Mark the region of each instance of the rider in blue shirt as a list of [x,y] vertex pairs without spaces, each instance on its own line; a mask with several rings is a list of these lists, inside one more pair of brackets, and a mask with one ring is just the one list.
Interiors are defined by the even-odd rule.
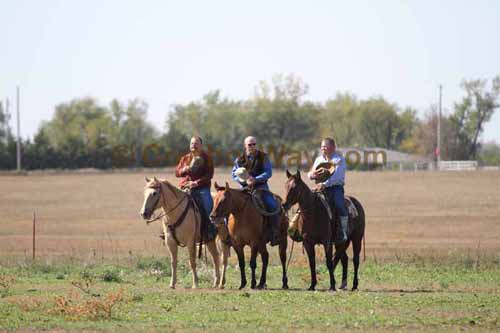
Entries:
[[[269,191],[268,180],[272,175],[272,166],[267,155],[263,152],[257,149],[256,144],[256,137],[250,136],[244,139],[244,146],[245,152],[235,160],[234,166],[232,170],[232,177],[242,188],[247,187],[251,187],[254,189],[264,189],[262,196],[262,198],[267,210],[273,212],[277,210],[278,205],[271,192]],[[272,233],[271,246],[276,246],[279,242],[279,213],[270,216]],[[236,174],[236,170],[241,168],[245,168],[248,173],[248,177],[246,180],[242,179]]]

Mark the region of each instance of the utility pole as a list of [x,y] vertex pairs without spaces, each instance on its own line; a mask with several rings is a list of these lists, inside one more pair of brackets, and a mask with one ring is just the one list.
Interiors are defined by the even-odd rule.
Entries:
[[440,85],[439,88],[439,106],[437,124],[437,168],[439,171],[441,159],[441,126],[442,106],[442,85]]
[[20,172],[21,170],[21,146],[20,139],[21,141],[20,134],[20,89],[18,85],[17,88],[17,146],[17,171]]

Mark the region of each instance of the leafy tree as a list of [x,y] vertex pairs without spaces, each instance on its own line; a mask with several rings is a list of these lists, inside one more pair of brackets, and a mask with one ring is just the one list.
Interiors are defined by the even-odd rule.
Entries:
[[397,106],[388,102],[382,97],[372,98],[365,101],[361,101],[360,105],[359,122],[359,129],[362,145],[369,147],[378,147],[390,149],[394,149],[398,148],[404,138],[405,127],[399,115]]
[[455,103],[455,110],[450,119],[453,127],[454,137],[454,150],[451,155],[453,159],[461,160],[476,159],[480,145],[479,138],[484,129],[484,124],[490,120],[495,110],[499,105],[497,100],[500,94],[500,76],[496,76],[491,83],[491,89],[487,90],[487,80],[464,80],[461,86],[465,91],[465,95],[460,103]]
[[[438,114],[436,105],[432,105],[429,110],[425,115],[423,120],[418,123],[412,134],[402,145],[404,151],[428,157],[432,159],[436,159],[437,137],[437,130]],[[445,160],[453,159],[451,155],[454,149],[453,144],[453,140],[452,125],[449,117],[441,117],[441,158]]]
[[334,99],[327,100],[325,104],[324,109],[320,114],[321,137],[333,136],[339,144],[344,147],[359,147],[361,143],[361,137],[359,131],[360,105],[355,95],[345,92],[347,93],[338,93]]
[[9,124],[10,116],[5,109],[3,104],[0,101],[0,169],[14,168],[16,155],[12,155],[11,147],[13,143],[15,147],[15,142],[13,142],[13,138],[11,132]]
[[500,166],[500,145],[499,145],[494,142],[490,142],[482,145],[479,152],[479,160],[483,165],[490,166]]

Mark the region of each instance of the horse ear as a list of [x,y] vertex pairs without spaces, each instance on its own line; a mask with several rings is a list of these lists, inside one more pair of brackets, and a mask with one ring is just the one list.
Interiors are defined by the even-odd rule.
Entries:
[[286,169],[286,174],[287,178],[290,178],[292,176],[289,171],[290,170]]
[[229,190],[229,185],[227,181],[225,184],[225,189],[226,191]]
[[146,175],[145,178],[146,183],[149,183],[150,181],[150,180]]
[[298,179],[302,179],[301,178],[300,170],[298,168],[297,171],[296,175]]
[[158,180],[154,175],[153,180],[154,182],[158,182]]
[[216,191],[219,191],[224,189],[224,187],[219,186],[217,182],[214,183],[214,189],[215,187]]

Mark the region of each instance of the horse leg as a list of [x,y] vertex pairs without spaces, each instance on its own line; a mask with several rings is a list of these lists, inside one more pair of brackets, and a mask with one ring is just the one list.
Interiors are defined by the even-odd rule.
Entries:
[[287,272],[286,261],[287,257],[286,253],[287,247],[287,236],[285,233],[285,236],[281,238],[281,241],[279,245],[279,254],[282,267],[282,289],[288,289],[288,283]]
[[257,265],[256,261],[258,252],[256,247],[252,247],[251,250],[250,266],[251,270],[251,289],[255,289],[256,287],[256,278],[255,273]]
[[347,250],[344,250],[342,253],[341,259],[342,267],[342,282],[340,288],[340,289],[344,290],[347,288],[347,284],[348,264],[348,259]]
[[241,282],[239,289],[243,289],[246,285],[247,283],[245,271],[245,260],[243,246],[237,246],[239,247],[234,247],[235,249],[235,251],[238,257],[239,267],[240,268]]
[[189,256],[190,266],[192,273],[192,280],[193,284],[192,285],[192,289],[197,289],[198,287],[198,278],[196,268],[196,248],[194,240],[193,239],[192,243],[187,245],[189,248]]
[[171,261],[171,277],[170,288],[175,289],[176,284],[177,280],[177,275],[178,247],[176,241],[171,238],[167,236],[167,237],[166,241],[165,241],[170,253]]
[[330,289],[331,291],[335,291],[335,281],[333,267],[333,247],[330,241],[328,241],[324,243],[324,247],[326,260],[326,264],[329,272],[330,284]]
[[353,240],[353,255],[354,273],[353,286],[352,290],[354,291],[358,289],[358,272],[360,257],[361,247],[362,237],[359,237],[359,239]]
[[262,270],[259,285],[256,287],[259,289],[264,289],[266,288],[267,276],[267,270],[269,258],[269,254],[266,247],[265,243],[263,244],[262,244],[259,251],[261,255],[262,263]]
[[222,242],[221,241],[222,257],[222,274],[219,286],[219,288],[223,289],[225,285],[226,281],[226,273],[227,269],[230,246]]
[[206,244],[206,245],[212,257],[212,259],[214,267],[214,281],[213,288],[215,288],[219,286],[220,282],[220,256],[215,241],[211,241]]
[[311,284],[308,290],[313,291],[315,290],[315,287],[317,283],[316,271],[315,266],[315,253],[314,244],[312,244],[308,242],[304,242],[304,246],[308,257],[310,269],[311,279]]

